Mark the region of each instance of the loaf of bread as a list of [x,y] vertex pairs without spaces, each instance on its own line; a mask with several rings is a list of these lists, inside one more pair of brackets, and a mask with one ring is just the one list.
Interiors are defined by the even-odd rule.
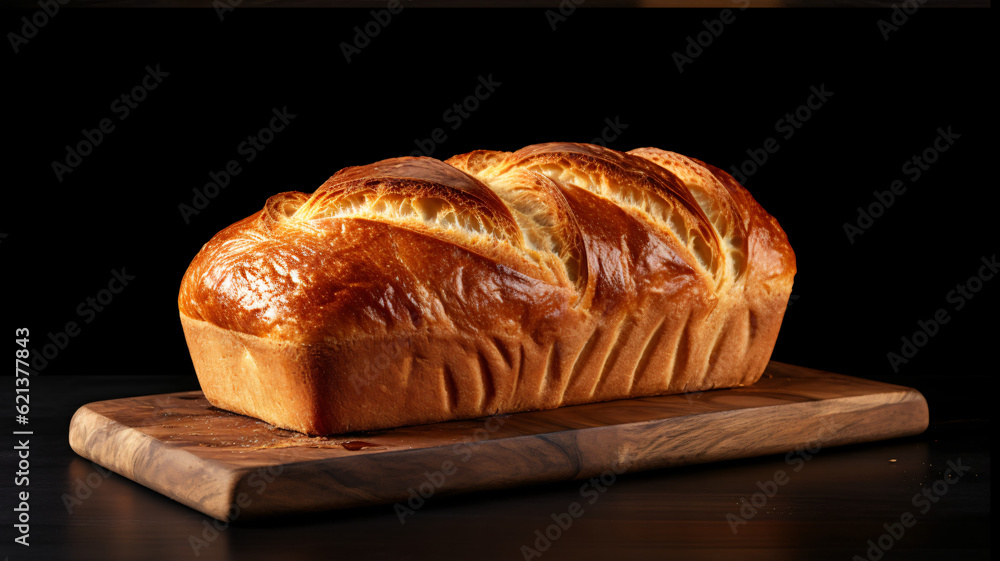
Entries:
[[213,405],[313,436],[385,428],[628,398],[749,385],[760,377],[772,352],[792,286],[796,260],[783,230],[729,174],[692,158],[649,147],[625,153],[589,144],[547,143],[511,152],[477,151],[447,159],[402,157],[339,171],[312,194],[289,192],[272,196],[261,211],[222,230],[201,249],[184,276],[179,296],[180,318],[201,387]]

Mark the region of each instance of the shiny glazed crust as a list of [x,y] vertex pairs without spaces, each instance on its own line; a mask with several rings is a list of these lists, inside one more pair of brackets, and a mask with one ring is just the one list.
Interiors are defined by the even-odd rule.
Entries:
[[748,385],[759,379],[772,352],[792,286],[796,259],[782,229],[729,174],[696,160],[650,147],[624,153],[588,144],[547,143],[511,152],[475,151],[442,162],[431,158],[397,158],[339,171],[311,195],[295,192],[271,196],[263,210],[223,230],[204,246],[185,273],[179,296],[181,321],[202,389],[213,405],[308,434],[330,434],[434,422],[626,398]]

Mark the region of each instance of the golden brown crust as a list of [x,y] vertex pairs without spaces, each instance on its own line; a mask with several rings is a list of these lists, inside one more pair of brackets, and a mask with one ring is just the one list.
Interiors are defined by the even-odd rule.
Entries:
[[203,390],[213,404],[311,435],[374,429],[623,398],[751,384],[761,375],[773,348],[795,273],[794,255],[781,228],[729,174],[693,159],[649,147],[623,153],[591,145],[549,142],[512,152],[475,151],[442,162],[428,158],[399,158],[339,171],[313,194],[285,193],[270,198],[262,211],[221,231],[202,249],[185,274],[179,298],[182,323]]

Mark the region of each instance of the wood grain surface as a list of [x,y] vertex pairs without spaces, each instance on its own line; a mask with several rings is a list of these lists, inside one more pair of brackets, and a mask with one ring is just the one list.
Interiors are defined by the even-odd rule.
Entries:
[[551,410],[329,437],[309,437],[211,407],[199,391],[101,401],[82,406],[71,420],[69,442],[76,453],[182,503],[220,520],[244,520],[378,504],[399,503],[461,492],[594,477],[610,469],[620,473],[842,445],[917,434],[927,429],[928,411],[923,395],[913,389],[772,362],[760,382],[751,387],[598,403]]

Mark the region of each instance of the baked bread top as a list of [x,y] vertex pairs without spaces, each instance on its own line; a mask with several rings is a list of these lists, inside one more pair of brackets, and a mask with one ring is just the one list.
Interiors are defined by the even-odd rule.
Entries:
[[752,340],[758,317],[781,318],[796,269],[794,254],[780,225],[727,173],[694,159],[654,148],[642,148],[625,153],[589,144],[551,143],[529,146],[515,152],[476,151],[446,160],[406,157],[340,170],[311,195],[293,191],[270,197],[263,210],[223,230],[204,246],[185,274],[179,296],[180,313],[225,329],[267,339],[303,345],[337,345],[369,338],[383,339],[430,333],[487,333],[546,340],[573,324],[584,330],[605,318],[669,312],[644,309],[650,294],[666,297],[679,308],[730,309],[738,302],[749,309],[747,342]]

